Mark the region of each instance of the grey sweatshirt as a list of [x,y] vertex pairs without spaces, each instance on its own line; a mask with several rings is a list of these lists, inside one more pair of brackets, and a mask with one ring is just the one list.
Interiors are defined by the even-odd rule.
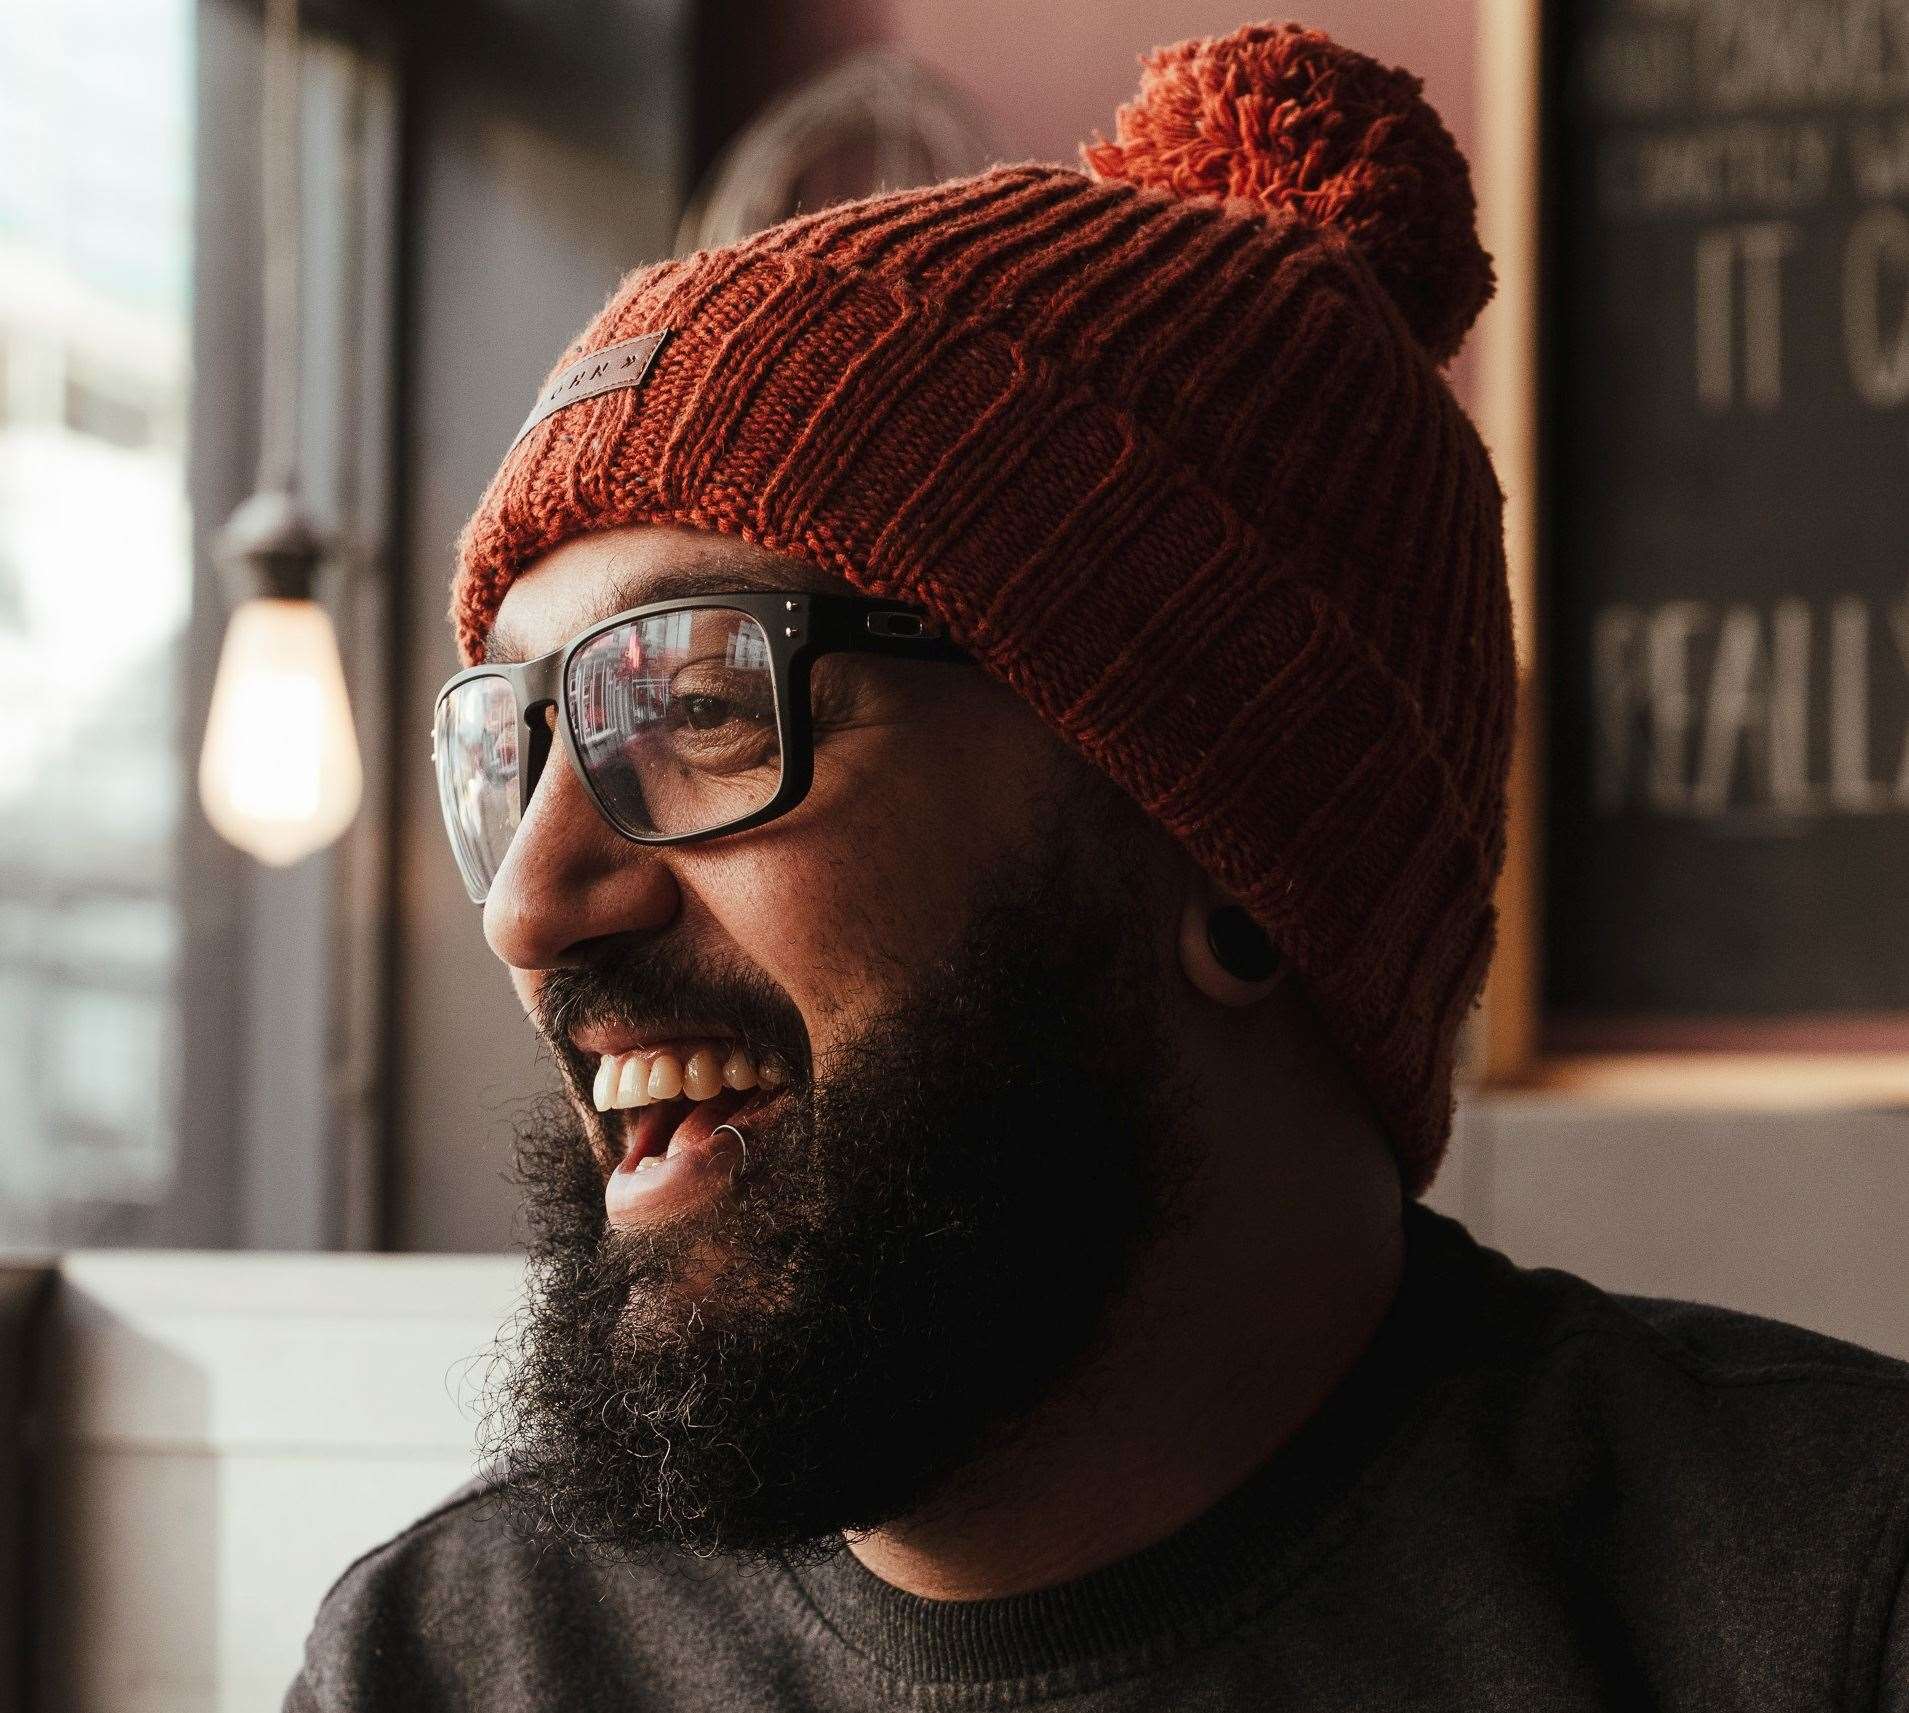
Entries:
[[1698,1304],[1610,1294],[1567,1272],[1519,1268],[1453,1221],[1414,1203],[1406,1209],[1407,1268],[1398,1298],[1363,1358],[1299,1433],[1240,1488],[1166,1540],[1112,1567],[1032,1595],[974,1602],[926,1602],[883,1583],[844,1551],[817,1568],[753,1567],[675,1557],[608,1567],[522,1546],[499,1521],[493,1487],[481,1479],[346,1571],[322,1604],[286,1713],[358,1710],[811,1710],[1052,1708],[1057,1713],[1152,1709],[1592,1709],[1909,1709],[1909,1365],[1784,1324]]

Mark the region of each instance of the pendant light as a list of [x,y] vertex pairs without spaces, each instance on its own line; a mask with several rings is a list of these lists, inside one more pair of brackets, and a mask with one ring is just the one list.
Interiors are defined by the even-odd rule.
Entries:
[[198,777],[201,802],[209,822],[225,839],[265,864],[286,866],[334,841],[352,821],[362,796],[362,770],[335,633],[328,614],[315,598],[317,581],[332,551],[300,498],[298,478],[300,233],[298,99],[300,78],[297,0],[266,0],[263,116],[265,293],[264,405],[257,492],[240,505],[214,543],[233,605],[217,669]]

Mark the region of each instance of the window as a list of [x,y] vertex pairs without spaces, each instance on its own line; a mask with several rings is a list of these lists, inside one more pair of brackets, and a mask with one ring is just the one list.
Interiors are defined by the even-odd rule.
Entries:
[[180,655],[190,608],[191,560],[185,469],[190,293],[194,9],[191,0],[0,0],[0,715],[9,733],[0,792],[0,1243],[45,1241],[73,1204],[150,1201],[164,1193],[174,1153],[177,1098],[178,827],[184,804],[179,726]]

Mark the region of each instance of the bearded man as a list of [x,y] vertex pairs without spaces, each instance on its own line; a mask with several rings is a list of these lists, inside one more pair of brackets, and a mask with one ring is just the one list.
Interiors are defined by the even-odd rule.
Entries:
[[1085,173],[1031,164],[837,207],[629,277],[555,370],[463,537],[453,612],[467,666],[438,698],[436,759],[452,847],[490,942],[563,1074],[563,1093],[523,1135],[532,1296],[493,1409],[488,1473],[348,1572],[326,1600],[287,1708],[1462,1707],[1906,1707],[1909,1394],[1903,1365],[1797,1329],[1518,1268],[1421,1203],[1451,1129],[1453,1046],[1491,947],[1514,681],[1497,483],[1441,372],[1492,288],[1463,159],[1410,77],[1288,25],[1165,49]]

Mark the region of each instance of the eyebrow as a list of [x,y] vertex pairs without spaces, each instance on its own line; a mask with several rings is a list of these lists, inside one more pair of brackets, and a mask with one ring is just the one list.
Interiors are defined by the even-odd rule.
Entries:
[[[735,561],[712,560],[650,572],[630,571],[619,575],[598,615],[583,622],[579,629],[617,612],[660,601],[734,591],[784,589],[813,593],[832,593],[836,580],[806,565],[778,566],[769,574]],[[514,664],[528,658],[528,650],[506,620],[497,621],[484,640],[484,659],[487,664]]]

